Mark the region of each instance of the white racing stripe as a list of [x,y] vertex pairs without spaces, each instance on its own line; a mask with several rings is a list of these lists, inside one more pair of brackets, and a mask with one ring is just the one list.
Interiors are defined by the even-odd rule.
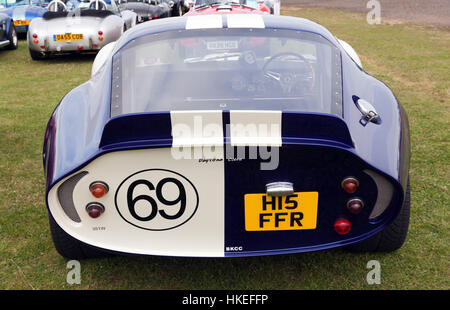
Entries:
[[227,24],[228,28],[265,28],[265,24],[262,16],[258,14],[230,14],[232,15],[227,15]]
[[254,111],[236,110],[234,111],[230,111],[230,120],[229,133],[231,145],[236,146],[282,146],[281,130],[282,130],[281,124],[282,116],[282,111],[260,111],[262,110]]
[[172,145],[174,147],[181,147],[190,146],[194,147],[199,146],[223,146],[223,140],[222,111],[218,110],[206,110],[204,111],[171,111],[171,116],[172,136],[173,140]]
[[223,27],[222,16],[220,15],[201,15],[197,16],[189,16],[186,22],[186,29],[200,29],[217,28],[221,28]]

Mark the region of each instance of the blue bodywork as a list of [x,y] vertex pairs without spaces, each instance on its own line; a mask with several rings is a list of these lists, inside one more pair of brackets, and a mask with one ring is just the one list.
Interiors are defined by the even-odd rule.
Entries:
[[[42,2],[38,0],[22,0],[24,1],[19,1],[13,4],[1,3],[5,8],[0,9],[0,13],[4,13],[11,17],[15,21],[30,21],[35,18],[42,17],[47,10],[45,7],[47,3]],[[16,25],[16,31],[19,33],[27,33],[29,25]]]
[[[385,84],[363,71],[345,51],[334,36],[325,28],[311,21],[299,18],[263,15],[266,28],[304,31],[318,34],[341,50],[343,103],[343,116],[315,113],[303,113],[283,111],[282,146],[280,150],[280,165],[275,171],[260,171],[258,161],[230,162],[225,163],[225,188],[226,206],[225,245],[242,244],[246,252],[226,252],[225,256],[262,255],[310,251],[346,245],[363,240],[384,229],[397,215],[403,202],[407,185],[410,156],[409,128],[407,115],[391,91]],[[110,117],[111,57],[94,77],[70,92],[63,98],[52,115],[46,129],[43,154],[46,177],[47,195],[52,186],[65,177],[75,172],[96,158],[106,153],[122,150],[163,147],[170,147],[172,142],[169,112],[133,114]],[[263,185],[287,176],[292,177],[301,190],[310,188],[313,183],[317,190],[324,193],[319,204],[324,206],[325,213],[319,213],[317,226],[324,229],[303,232],[300,241],[293,237],[292,232],[266,232],[263,244],[258,240],[260,233],[242,231],[243,214],[230,206],[240,204],[244,193],[256,192],[253,180],[260,180]],[[367,179],[368,186],[364,199],[368,201],[376,199],[372,181],[362,173],[363,169],[370,169],[387,178],[394,186],[395,191],[389,206],[382,216],[368,223],[352,217],[355,229],[345,238],[337,238],[330,222],[339,216],[339,212],[325,208],[347,198],[330,190],[329,183],[338,184],[343,173],[354,175],[361,179]],[[116,44],[113,54],[137,38],[163,32],[185,30],[186,16],[156,21],[138,26],[126,32]],[[353,95],[373,103],[382,120],[379,124],[370,123],[364,127],[360,122],[361,115],[353,99]],[[294,171],[289,163],[305,157],[309,158]],[[305,172],[317,176],[317,180],[304,180]],[[223,111],[224,124],[229,123],[229,111]],[[324,173],[331,182],[321,183]]]
[[3,13],[0,13],[0,42],[8,40],[8,39],[10,28],[11,23],[13,22],[11,18],[7,15]]

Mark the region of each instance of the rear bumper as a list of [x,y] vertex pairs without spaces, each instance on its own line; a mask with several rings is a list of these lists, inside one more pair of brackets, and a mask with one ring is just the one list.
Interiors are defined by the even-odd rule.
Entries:
[[29,39],[29,48],[37,52],[63,53],[67,52],[88,51],[97,51],[110,42],[105,40],[99,41],[97,37],[88,37],[83,40],[75,41],[55,41],[52,37],[48,37],[43,40],[36,40],[39,42],[35,43],[33,39]]
[[[51,187],[47,196],[48,209],[62,229],[75,238],[89,245],[116,252],[135,254],[201,257],[223,257],[252,256],[297,253],[328,249],[347,245],[364,240],[385,228],[396,215],[402,202],[401,188],[394,180],[364,163],[349,151],[335,146],[301,145],[283,145],[280,155],[280,167],[275,171],[260,172],[258,160],[243,160],[239,161],[217,160],[204,161],[194,160],[173,160],[170,148],[129,150],[110,152],[98,157],[81,169]],[[315,229],[295,230],[247,231],[244,196],[250,193],[264,193],[266,182],[288,180],[293,182],[296,192],[318,191],[317,219]],[[186,211],[182,217],[156,226],[151,221],[140,221],[130,215],[130,201],[125,201],[132,181],[148,180],[156,187],[163,178],[176,178],[183,184],[187,200]],[[356,176],[361,183],[360,191],[356,194],[366,202],[362,214],[352,215],[346,210],[345,203],[353,196],[343,192],[339,180],[348,175]],[[374,173],[393,185],[392,197],[381,214],[374,218],[370,218],[381,195]],[[73,211],[69,210],[60,189],[63,183],[82,172],[88,172],[73,185]],[[105,181],[109,187],[108,195],[100,199],[94,198],[89,191],[89,184],[99,180]],[[85,211],[86,204],[96,200],[105,206],[106,211],[97,219],[90,218]],[[342,236],[335,232],[333,224],[337,218],[345,218],[351,221],[352,228],[349,234]],[[158,201],[156,192],[141,184],[132,191],[132,200],[141,195],[147,195]],[[179,209],[178,205],[159,208],[174,216]],[[144,217],[149,214],[149,207],[144,198],[141,212],[139,216]],[[304,157],[304,163],[296,164],[292,156]],[[80,220],[74,220],[71,214],[74,210]],[[311,152],[313,156],[308,159],[301,155]],[[323,164],[311,166],[318,161]],[[170,201],[176,197],[167,197]]]

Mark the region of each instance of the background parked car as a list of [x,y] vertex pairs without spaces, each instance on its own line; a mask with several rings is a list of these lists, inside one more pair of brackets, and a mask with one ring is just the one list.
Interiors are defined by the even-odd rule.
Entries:
[[182,16],[183,14],[189,10],[189,5],[183,0],[161,0],[164,2],[168,4],[170,8],[170,16]]
[[159,18],[164,18],[170,16],[170,9],[169,5],[161,0],[121,0],[119,3],[119,8],[122,10],[129,10],[137,14],[137,23],[139,23]]
[[40,0],[0,0],[0,12],[8,15],[14,20],[14,24],[18,33],[27,33],[29,25],[33,19],[43,16],[47,11],[46,7],[45,9],[46,4]]
[[17,49],[18,45],[18,41],[17,34],[13,21],[8,15],[1,13],[0,14],[0,48],[4,48],[5,47],[8,49]]
[[75,11],[71,12],[48,12],[41,18],[35,20],[31,23],[27,38],[30,54],[34,60],[38,60],[55,53],[88,52],[97,52],[105,45],[116,40],[121,36],[123,32],[135,25],[137,17],[136,13],[126,10],[120,11],[114,0],[109,1],[95,0],[89,1],[83,0]]

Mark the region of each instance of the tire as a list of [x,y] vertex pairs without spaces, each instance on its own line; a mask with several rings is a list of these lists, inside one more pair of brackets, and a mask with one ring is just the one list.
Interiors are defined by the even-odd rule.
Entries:
[[37,52],[31,49],[29,49],[30,55],[32,59],[37,61],[38,60],[42,60],[46,58],[46,55],[40,52]]
[[182,5],[181,1],[180,1],[177,7],[177,16],[182,16],[183,14],[182,9]]
[[8,39],[10,43],[6,48],[10,50],[13,50],[18,48],[18,39],[17,32],[14,25],[13,24],[11,20],[9,32]]
[[354,252],[391,252],[401,248],[405,241],[409,226],[410,212],[410,183],[408,178],[406,193],[404,202],[398,215],[393,222],[382,231],[375,235],[359,243],[354,244],[347,247],[348,250]]
[[86,244],[74,238],[65,232],[56,222],[49,212],[49,219],[50,229],[54,245],[58,253],[62,256],[69,259],[79,259],[96,258],[100,258],[112,256],[112,254],[110,253]]

